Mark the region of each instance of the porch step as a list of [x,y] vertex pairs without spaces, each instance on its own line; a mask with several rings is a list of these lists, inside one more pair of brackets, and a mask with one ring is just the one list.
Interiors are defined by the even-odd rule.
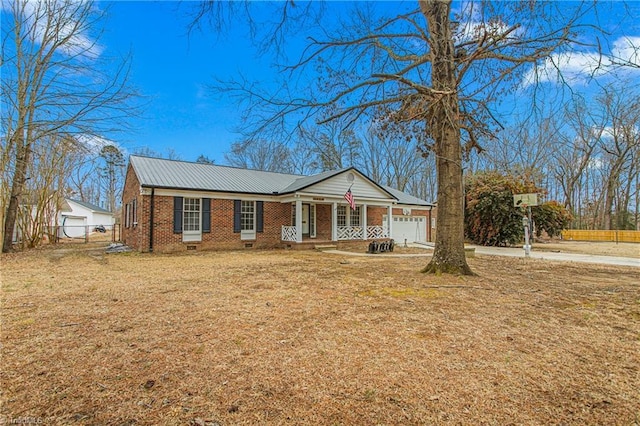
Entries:
[[313,247],[317,250],[322,251],[331,250],[335,250],[337,249],[337,245],[323,244],[325,245],[316,245]]

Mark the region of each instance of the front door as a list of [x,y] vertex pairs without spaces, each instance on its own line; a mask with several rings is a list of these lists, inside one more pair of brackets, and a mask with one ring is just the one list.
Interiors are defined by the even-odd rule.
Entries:
[[305,236],[309,236],[310,232],[310,205],[308,204],[302,204],[302,234]]

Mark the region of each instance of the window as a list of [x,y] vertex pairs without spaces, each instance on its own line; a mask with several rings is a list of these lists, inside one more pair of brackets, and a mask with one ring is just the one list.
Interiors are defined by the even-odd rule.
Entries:
[[253,201],[240,201],[240,240],[256,240],[256,203]]
[[346,226],[346,216],[347,218],[346,211],[346,206],[342,205],[338,205],[340,206],[337,206],[337,226]]
[[125,206],[125,216],[124,220],[125,224],[125,228],[129,228],[130,226],[130,205],[128,202]]
[[309,218],[310,226],[310,237],[315,239],[316,235],[316,205],[311,203],[310,208]]
[[360,226],[361,224],[361,217],[360,206],[356,206],[356,209],[350,209],[350,225],[353,226]]
[[241,233],[241,239],[256,239],[256,233],[263,233],[263,219],[264,201],[254,201],[234,200],[234,220],[233,227],[234,233]]
[[[207,198],[192,198],[174,197],[173,210],[173,232],[177,234],[183,234],[183,241],[201,241],[201,234],[211,232],[211,199]],[[132,207],[135,209],[135,220],[137,220],[137,200]]]
[[200,231],[200,199],[190,198],[184,198],[183,219],[183,231]]
[[255,224],[255,203],[252,201],[241,201],[241,231],[253,231]]
[[202,235],[201,222],[202,218],[201,203],[201,199],[197,198],[184,198],[182,202],[182,229],[181,231],[183,235],[182,239],[184,242],[191,241],[201,241]]
[[296,207],[295,203],[292,203],[292,207],[291,222],[291,226],[296,226]]
[[138,219],[137,218],[137,198],[132,201],[132,205],[133,215],[132,213],[133,219],[133,225],[134,227],[137,226]]

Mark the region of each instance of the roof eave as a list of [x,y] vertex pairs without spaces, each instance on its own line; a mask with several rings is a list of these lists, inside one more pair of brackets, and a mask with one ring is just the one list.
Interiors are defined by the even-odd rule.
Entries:
[[251,195],[260,195],[277,196],[282,194],[278,192],[261,192],[239,191],[226,190],[216,189],[194,188],[190,187],[180,187],[160,185],[146,184],[140,184],[140,188],[157,189],[173,190],[186,191],[198,192],[219,193],[228,193]]

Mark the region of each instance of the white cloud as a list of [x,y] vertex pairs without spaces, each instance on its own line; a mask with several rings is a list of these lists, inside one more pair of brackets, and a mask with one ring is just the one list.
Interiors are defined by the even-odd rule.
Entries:
[[[529,86],[536,83],[555,82],[562,81],[573,86],[587,84],[591,79],[601,77],[615,71],[640,73],[640,37],[622,37],[614,41],[611,51],[608,55],[597,51],[578,51],[552,55],[528,73],[523,80],[523,86]],[[626,67],[620,67],[623,63]]]
[[[472,1],[462,2],[461,7],[456,12],[462,15],[468,15],[463,22],[461,22],[455,37],[456,44],[463,43],[469,41],[486,37],[489,39],[496,38],[502,38],[506,33],[512,29],[512,26],[501,20],[491,20],[487,21],[483,20],[481,12],[482,6]],[[521,28],[512,32],[505,38],[508,40],[519,39],[524,31]]]
[[587,168],[593,170],[599,170],[603,168],[604,168],[604,162],[602,158],[597,157],[593,157],[588,160],[587,164]]
[[[78,55],[87,59],[99,58],[105,49],[100,45],[84,31],[80,30],[76,27],[78,17],[73,14],[74,8],[82,9],[86,5],[96,7],[94,3],[87,0],[81,0],[69,3],[62,0],[47,1],[37,0],[27,0],[22,4],[21,17],[22,24],[29,34],[33,43],[40,44],[48,30],[50,38],[52,24],[60,25],[58,32],[59,38],[70,38],[58,49],[64,54],[70,56]],[[10,0],[1,0],[1,7],[2,13],[14,13],[16,9]]]
[[87,134],[80,134],[75,136],[75,139],[90,152],[95,155],[99,155],[101,150],[106,146],[112,145],[119,149],[124,156],[128,155],[126,150],[116,142],[99,136]]
[[632,66],[640,68],[640,37],[623,37],[618,39],[614,42],[611,55],[614,61],[622,61]]

